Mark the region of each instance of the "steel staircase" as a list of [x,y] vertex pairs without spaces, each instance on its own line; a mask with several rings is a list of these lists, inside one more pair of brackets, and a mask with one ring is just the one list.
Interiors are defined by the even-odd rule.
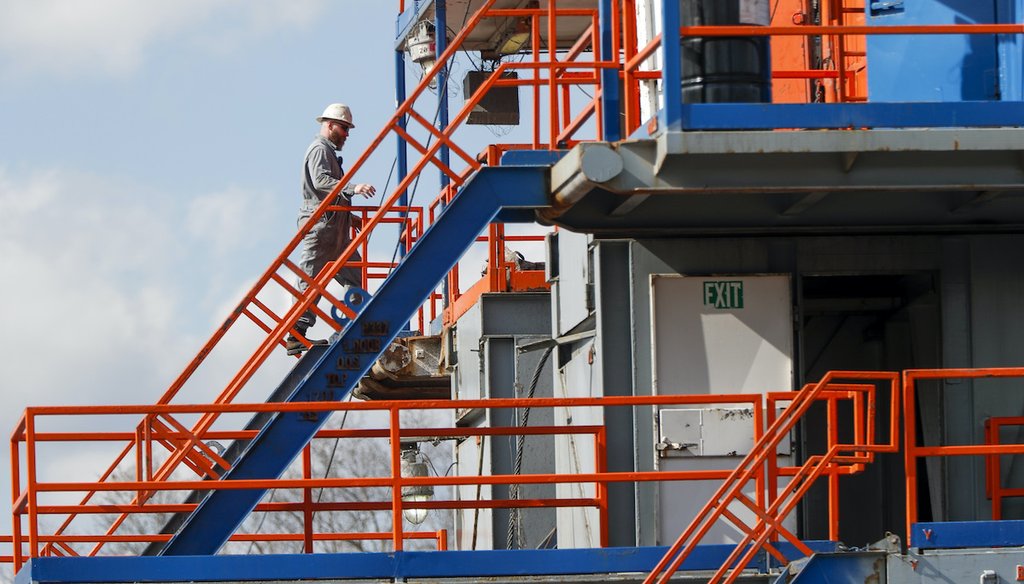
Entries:
[[[415,108],[435,77],[445,79],[446,67],[481,20],[508,16],[486,0],[464,25],[354,164],[234,309],[157,401],[159,405],[183,402],[186,387],[229,332],[241,321],[256,324],[258,344],[249,358],[210,402],[214,405],[229,404],[247,387],[289,333],[309,344],[293,327],[303,311],[312,310],[335,331],[333,343],[322,355],[312,350],[268,401],[302,402],[343,399],[403,326],[423,304],[466,249],[503,208],[533,209],[547,205],[547,167],[489,167],[457,145],[454,135],[482,96],[500,82],[504,69],[515,66],[538,70],[534,63],[503,64],[443,127],[437,127]],[[135,480],[153,483],[168,481],[184,471],[207,481],[277,478],[323,423],[324,419],[282,414],[250,421],[246,429],[263,428],[254,440],[235,444],[219,453],[203,439],[222,415],[209,411],[190,424],[168,414],[147,415],[137,427],[134,440],[128,443],[98,481],[109,482],[134,459]],[[176,533],[170,541],[153,543],[145,552],[151,555],[214,553],[262,496],[261,490],[214,490],[193,492],[185,502],[199,505],[193,514],[172,516],[163,533]],[[400,224],[399,238],[407,253],[372,297],[358,290],[338,299],[327,290],[335,274],[347,266],[368,268],[369,260],[351,261],[357,251],[366,252],[370,235],[379,224]],[[343,186],[350,183],[371,156],[390,136],[399,139],[415,156],[409,156],[408,169],[376,209],[338,206],[334,201]],[[363,212],[363,225],[346,250],[312,279],[291,259],[306,234],[326,212]],[[419,210],[405,205],[405,198],[426,168],[434,167],[448,180],[435,204],[444,209],[422,235],[423,222],[407,216]],[[567,110],[551,120],[550,143],[574,143],[572,135],[595,111],[596,99],[582,115],[569,122]],[[551,48],[550,89],[567,90],[568,84],[556,78],[568,76],[570,67],[585,66],[594,72],[600,63],[562,63]],[[79,555],[79,551],[59,541],[42,546],[41,555]],[[275,312],[269,299],[284,293],[295,300],[283,313]],[[526,10],[534,21],[563,14],[552,7]],[[53,533],[56,537],[73,532],[72,524],[79,516],[71,513]],[[517,145],[515,149],[545,149],[537,118],[533,144]],[[568,59],[575,59],[592,38],[588,28]],[[130,504],[144,506],[154,492],[140,489]],[[116,515],[106,533],[114,535],[130,514]],[[335,320],[317,305],[317,298],[325,299],[340,317]],[[296,277],[305,280],[309,287],[302,293],[293,284]],[[533,212],[516,214],[515,220],[533,220]],[[97,555],[103,546],[100,542],[84,555]],[[80,504],[88,504],[98,492],[85,494]],[[582,82],[597,83],[596,76]],[[540,59],[539,44],[533,57]],[[492,165],[497,156],[485,157]]]
[[[382,286],[363,306],[355,305],[359,312],[333,341],[285,402],[338,401],[346,396],[426,299],[435,286],[476,238],[477,233],[495,218],[502,208],[536,208],[546,206],[546,167],[541,167],[485,168],[472,177]],[[326,421],[327,417],[283,412],[274,415],[220,479],[225,480],[265,479],[279,476]],[[213,554],[221,547],[263,496],[266,490],[216,490],[208,494],[161,551],[161,555],[188,555]]]

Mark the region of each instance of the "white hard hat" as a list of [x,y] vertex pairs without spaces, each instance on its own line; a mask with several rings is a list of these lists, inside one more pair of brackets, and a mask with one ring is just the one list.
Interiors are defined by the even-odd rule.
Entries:
[[326,107],[322,115],[316,119],[317,122],[322,123],[327,120],[332,120],[342,122],[354,128],[355,126],[352,120],[352,114],[350,109],[347,105],[339,103],[335,103]]

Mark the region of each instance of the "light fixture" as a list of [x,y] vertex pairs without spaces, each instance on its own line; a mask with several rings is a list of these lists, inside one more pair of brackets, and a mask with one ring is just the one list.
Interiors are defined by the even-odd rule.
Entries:
[[[436,61],[436,41],[434,25],[428,21],[421,21],[414,28],[406,42],[407,51],[412,61],[418,64],[422,67],[424,75],[433,67]],[[434,90],[437,86],[436,77],[429,80],[429,87]]]
[[[409,478],[429,476],[428,466],[419,448],[418,443],[401,443],[401,476]],[[403,487],[401,498],[404,503],[421,503],[429,500],[434,496],[433,487],[429,485],[415,485]],[[407,508],[403,506],[403,515],[410,523],[418,525],[424,521],[429,510],[424,508]]]
[[514,25],[510,28],[498,46],[497,53],[501,55],[515,54],[524,48],[530,39],[531,33],[530,18],[523,17],[516,20]]

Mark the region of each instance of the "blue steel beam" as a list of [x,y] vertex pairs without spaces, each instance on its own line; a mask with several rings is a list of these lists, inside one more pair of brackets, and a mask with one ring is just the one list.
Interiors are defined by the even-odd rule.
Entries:
[[[615,142],[622,139],[621,123],[620,119],[621,105],[619,78],[619,69],[603,68],[601,72],[602,125],[604,141]],[[618,60],[618,48],[613,46],[612,32],[613,20],[617,16],[612,7],[612,0],[600,0],[599,7],[600,39],[600,58],[604,61]]]
[[1024,547],[1024,520],[1004,520],[998,521],[986,520],[977,521],[925,522],[912,524],[909,547],[924,549],[984,548],[997,547]]
[[[448,206],[325,353],[287,401],[292,402],[340,401],[347,395],[427,298],[436,285],[455,264],[483,228],[503,209],[534,209],[548,206],[548,166],[533,167],[484,168],[465,184],[462,191]],[[327,415],[289,412],[276,414],[221,480],[268,479],[279,477],[326,421]],[[204,555],[216,553],[265,494],[265,489],[247,490],[215,490],[201,502],[162,551],[160,555]]]
[[[16,584],[35,582],[66,584],[85,582],[129,583],[134,582],[247,582],[317,580],[444,578],[497,578],[515,576],[634,573],[650,571],[667,551],[666,547],[624,547],[620,548],[532,550],[489,550],[467,551],[329,554],[225,555],[194,557],[54,557],[34,558],[19,572]],[[682,570],[713,570],[719,567],[735,546],[727,544],[699,545],[682,566]],[[835,542],[806,542],[815,552],[832,552],[836,550]],[[787,557],[797,559],[801,554],[787,541],[775,545]],[[750,567],[763,573],[767,570],[766,554],[761,553]]]
[[[1024,127],[1024,101],[1005,102],[985,101],[978,102],[855,103],[841,104],[777,104],[731,103],[680,104],[678,110],[683,121],[677,127],[682,130],[767,130],[785,128],[808,129],[921,128]],[[659,112],[659,134],[664,128],[667,106]],[[645,139],[648,135],[646,127],[642,127],[630,137]]]
[[[449,124],[448,81],[449,68],[447,62],[441,62],[436,78],[437,84],[437,128],[443,131]],[[434,0],[435,20],[435,53],[438,57],[445,52],[448,46],[447,31],[447,19],[446,0]],[[442,144],[438,156],[442,167],[450,167],[450,151],[447,145]],[[446,309],[449,296],[449,281],[445,277],[441,283],[442,289],[442,303]],[[439,169],[440,187],[442,191],[450,185],[450,178],[446,173]],[[443,209],[445,204],[442,199],[441,208]]]
[[662,73],[662,85],[664,97],[664,106],[659,112],[659,128],[674,131],[681,129],[684,118],[682,107],[681,58],[680,36],[679,31],[681,19],[679,2],[669,1],[662,1],[662,56],[663,60]]

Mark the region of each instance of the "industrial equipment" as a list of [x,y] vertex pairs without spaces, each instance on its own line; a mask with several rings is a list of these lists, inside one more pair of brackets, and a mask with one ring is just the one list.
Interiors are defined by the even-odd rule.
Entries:
[[[1008,582],[1024,580],[1024,505],[1021,427],[1024,330],[1024,100],[1024,2],[795,0],[424,0],[400,3],[395,41],[398,109],[342,181],[344,185],[372,155],[392,146],[399,179],[377,209],[357,207],[363,226],[345,253],[296,295],[290,243],[154,406],[29,409],[12,437],[15,529],[11,558],[22,582],[518,581],[631,582]],[[284,358],[282,340],[320,296],[333,308],[331,345],[311,348],[265,404],[235,403],[243,389],[263,388],[265,363]],[[251,355],[210,405],[192,405],[183,398],[193,374],[238,322],[256,329]],[[37,462],[50,444],[78,438],[124,445],[100,480],[47,475]],[[386,441],[389,471],[382,476],[336,476],[314,467],[313,445],[354,439]],[[469,75],[462,106],[443,92],[452,60],[471,52],[495,60],[494,69]],[[398,225],[399,262],[353,260],[379,225]],[[325,517],[358,511],[377,512],[387,525],[353,534],[321,529]],[[475,145],[461,129],[477,121],[513,124],[522,132],[508,143]],[[230,555],[219,552],[259,538],[301,544],[303,554]],[[294,533],[238,532],[252,514],[292,513]],[[90,415],[100,427],[80,437],[40,430],[45,418]],[[387,540],[387,553],[312,553],[327,541]],[[327,285],[345,265],[361,268],[365,287],[336,299]],[[481,279],[463,283],[457,260],[476,245],[488,262]],[[410,204],[408,191],[436,170],[439,195],[430,204]],[[144,544],[148,557],[104,557],[109,545],[124,541]],[[377,416],[378,428],[340,426],[329,421],[367,411]],[[125,532],[133,516],[160,514],[160,527],[145,533]],[[278,315],[259,298],[285,290],[295,304]],[[520,245],[544,247],[544,265],[505,252]],[[426,448],[445,444],[454,460],[435,469]],[[405,54],[424,74],[411,90],[405,85]],[[118,416],[133,416],[130,430],[114,431],[103,425]],[[302,229],[338,208],[328,198]],[[346,499],[358,489],[379,489],[378,498]],[[434,531],[419,527],[441,516],[451,523]],[[409,411],[439,416],[413,425]],[[116,503],[96,498],[109,490],[124,494]]]

